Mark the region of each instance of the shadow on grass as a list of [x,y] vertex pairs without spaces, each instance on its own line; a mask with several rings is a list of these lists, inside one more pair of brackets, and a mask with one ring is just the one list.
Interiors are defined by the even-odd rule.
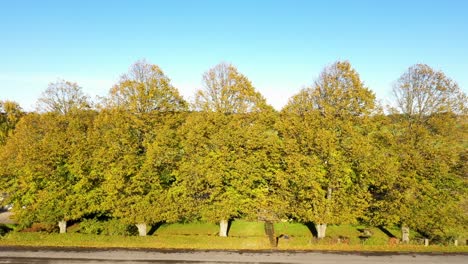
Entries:
[[228,221],[227,233],[229,236],[229,232],[230,232],[233,221],[232,219]]
[[151,227],[147,235],[152,236],[150,235],[154,235],[154,233],[165,223],[163,222],[159,222],[155,224],[151,226]]
[[396,238],[396,236],[394,235],[388,230],[383,226],[378,226],[379,231],[380,230],[390,238]]
[[305,226],[308,228],[311,233],[313,237],[317,237],[318,235],[318,233],[314,223],[310,222],[308,222],[304,224],[306,225]]
[[4,224],[0,224],[0,236],[3,236],[7,234],[12,231],[13,231],[13,228],[10,227]]

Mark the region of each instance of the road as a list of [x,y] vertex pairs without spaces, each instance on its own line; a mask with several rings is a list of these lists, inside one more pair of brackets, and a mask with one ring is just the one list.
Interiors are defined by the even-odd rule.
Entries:
[[221,263],[225,264],[232,263],[270,263],[318,264],[344,263],[348,264],[367,263],[396,263],[400,264],[411,263],[431,264],[450,263],[468,263],[468,254],[402,254],[380,253],[357,253],[353,254],[345,253],[310,252],[290,252],[268,251],[255,252],[249,251],[191,251],[175,250],[111,249],[89,249],[67,248],[36,248],[14,247],[0,247],[0,263],[33,263],[37,264],[80,263],[97,263],[101,264],[114,263],[124,264],[129,263],[136,263],[140,264],[153,263]]

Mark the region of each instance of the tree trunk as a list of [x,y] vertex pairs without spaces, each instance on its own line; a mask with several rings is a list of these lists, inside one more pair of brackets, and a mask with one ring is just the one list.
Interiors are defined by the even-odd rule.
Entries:
[[327,189],[327,197],[326,197],[328,201],[329,199],[329,202],[332,198],[332,189],[333,188],[329,187]]
[[408,227],[404,225],[403,224],[401,228],[402,234],[402,243],[409,243],[409,235],[410,231],[409,227]]
[[[321,239],[325,238],[327,225],[326,223],[323,223],[319,224],[315,224],[315,225],[317,232],[317,238],[320,239]],[[333,191],[331,187],[330,186],[327,188],[327,192],[326,196],[327,202],[325,216],[328,216],[329,212],[329,208],[331,205],[332,199],[332,195]]]
[[220,224],[219,236],[222,237],[227,237],[228,235],[228,220],[221,220],[219,226]]
[[424,246],[429,246],[429,239],[425,238],[424,241]]
[[325,237],[326,233],[327,224],[317,224],[315,225],[317,232],[317,238],[319,239],[323,239]]
[[458,246],[458,240],[454,240],[454,246]]
[[66,233],[67,223],[65,220],[62,220],[58,222],[59,229],[60,234],[62,234]]
[[146,236],[147,232],[147,227],[146,223],[138,223],[140,224],[136,224],[137,230],[138,228],[139,236]]

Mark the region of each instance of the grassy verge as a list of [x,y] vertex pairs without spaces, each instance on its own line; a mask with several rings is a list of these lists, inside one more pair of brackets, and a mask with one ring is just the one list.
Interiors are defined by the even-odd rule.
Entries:
[[[225,238],[214,236],[190,235],[168,235],[140,237],[108,236],[76,234],[62,234],[28,233],[11,233],[0,240],[0,245],[5,246],[30,246],[73,247],[112,248],[141,248],[164,249],[185,249],[216,250],[262,250],[271,249],[267,237],[229,237]],[[426,247],[419,245],[403,245],[389,246],[385,245],[345,244],[311,244],[309,238],[303,237],[293,237],[291,239],[279,242],[277,250],[310,250],[333,251],[368,251],[391,252],[463,252],[468,253],[468,246],[443,246],[433,245]]]
[[[234,221],[230,228],[229,238],[217,237],[218,225],[197,222],[185,224],[165,224],[159,227],[153,235],[145,237],[129,236],[111,236],[74,233],[60,234],[34,233],[11,232],[0,238],[0,246],[36,246],[114,248],[143,248],[166,249],[235,250],[262,250],[271,249],[268,238],[264,234],[263,223],[240,221]],[[420,245],[387,245],[388,236],[376,228],[369,228],[373,234],[366,242],[359,239],[363,226],[330,226],[327,230],[327,238],[319,241],[311,240],[310,230],[304,225],[296,223],[277,223],[275,227],[277,237],[283,235],[278,241],[277,250],[310,250],[333,251],[368,251],[391,252],[463,252],[468,253],[468,246],[449,246],[431,245],[427,247]],[[349,242],[341,243],[335,239],[340,236],[349,238]],[[398,230],[388,230],[396,235]]]
[[241,238],[237,237],[227,238],[223,238],[214,236],[190,235],[150,236],[145,237],[127,236],[107,236],[95,235],[73,234],[55,234],[33,233],[12,233],[0,240],[0,245],[23,246],[42,246],[65,247],[103,247],[110,248],[115,247],[122,248],[154,248],[169,249],[169,248],[180,249],[266,249],[268,241],[263,238]]

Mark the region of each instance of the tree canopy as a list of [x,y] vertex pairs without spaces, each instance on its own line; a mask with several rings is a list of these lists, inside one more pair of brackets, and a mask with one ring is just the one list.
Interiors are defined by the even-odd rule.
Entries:
[[434,114],[446,112],[460,114],[466,114],[468,100],[466,96],[455,81],[446,76],[443,72],[434,70],[429,66],[425,64],[417,64],[410,67],[397,81],[393,89],[393,93],[395,98],[396,106],[399,112],[410,116],[414,116],[418,118],[426,117]]
[[238,72],[237,68],[230,64],[224,63],[220,63],[206,72],[203,76],[203,89],[197,90],[194,105],[197,110],[225,113],[246,113],[259,111],[268,107],[265,100],[261,94],[256,91],[247,77]]
[[37,103],[38,110],[45,112],[53,112],[61,114],[66,114],[71,111],[76,110],[87,109],[91,107],[89,97],[82,92],[82,88],[76,83],[63,80],[58,80],[58,81],[50,83],[46,90],[42,94]]
[[327,224],[361,223],[379,226],[401,226],[403,239],[409,239],[409,230],[416,230],[428,238],[441,240],[456,239],[468,227],[467,132],[466,96],[453,80],[424,64],[414,65],[398,79],[394,88],[395,108],[385,111],[348,61],[339,61],[325,67],[314,82],[291,97],[287,105],[279,112],[272,108],[247,78],[231,64],[221,63],[208,70],[202,77],[203,88],[197,91],[190,108],[159,66],[138,60],[121,78],[98,107],[84,94],[78,84],[60,80],[49,85],[38,102],[38,111],[25,113],[16,102],[0,101],[0,191],[7,194],[2,203],[14,204],[13,212],[23,227],[35,222],[58,223],[63,232],[68,222],[78,222],[93,219],[115,219],[127,225],[136,225],[141,235],[146,235],[148,226],[164,222],[200,220],[220,224],[220,236],[227,236],[228,220],[241,218],[269,223],[287,219],[314,224],[319,238],[326,236]]
[[107,100],[107,104],[113,107],[119,107],[137,113],[148,113],[154,111],[183,111],[187,109],[187,104],[181,96],[176,88],[171,84],[170,80],[158,66],[147,62],[141,59],[131,66],[128,73],[121,76],[120,80],[110,91]]
[[287,163],[287,171],[292,177],[292,190],[295,196],[293,200],[296,216],[303,221],[316,223],[320,238],[322,227],[324,236],[326,224],[337,224],[353,222],[362,215],[368,203],[368,193],[366,189],[366,177],[369,172],[367,152],[370,144],[367,138],[368,131],[367,118],[375,109],[375,98],[372,92],[364,86],[355,70],[351,67],[350,62],[337,62],[323,70],[313,87],[302,90],[292,98],[282,113],[281,129],[285,144]]

